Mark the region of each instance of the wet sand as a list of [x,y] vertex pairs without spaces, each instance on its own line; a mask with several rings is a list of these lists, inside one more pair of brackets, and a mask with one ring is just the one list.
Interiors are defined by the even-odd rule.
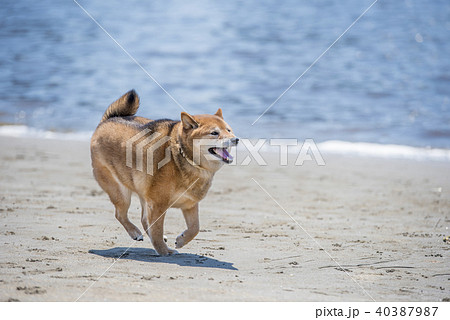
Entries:
[[[0,137],[0,221],[0,301],[199,301],[373,301],[441,301],[450,298],[450,279],[449,244],[442,239],[450,234],[450,163],[413,161],[324,155],[326,166],[319,166],[309,163],[302,166],[278,166],[272,155],[265,155],[269,166],[226,166],[217,174],[208,196],[200,204],[201,233],[176,256],[158,258],[147,237],[141,242],[133,242],[114,217],[112,204],[96,183],[91,173],[88,142],[24,139]],[[181,212],[170,208],[166,217],[165,232],[172,247],[176,237],[185,227]],[[140,210],[138,198],[133,198],[130,213],[131,220],[140,227]],[[116,260],[129,246],[133,246],[120,259]]]

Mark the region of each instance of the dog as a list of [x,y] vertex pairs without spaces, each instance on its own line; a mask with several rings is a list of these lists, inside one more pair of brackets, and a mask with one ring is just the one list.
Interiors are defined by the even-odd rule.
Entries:
[[[115,216],[133,240],[143,241],[141,230],[129,220],[127,215],[133,193],[138,194],[142,208],[141,222],[144,230],[148,235],[157,253],[162,256],[170,255],[178,252],[167,246],[164,234],[164,220],[166,211],[170,208],[181,208],[187,227],[176,239],[175,249],[181,248],[190,242],[199,232],[199,203],[206,195],[211,186],[214,175],[225,163],[231,163],[233,159],[230,148],[237,145],[239,140],[234,134],[230,126],[225,122],[220,107],[214,115],[191,115],[182,111],[180,121],[166,119],[152,120],[135,115],[139,107],[139,96],[132,89],[110,105],[103,116],[91,139],[91,156],[94,177],[100,186],[108,195],[115,208]],[[147,168],[143,168],[143,164],[147,164]]]

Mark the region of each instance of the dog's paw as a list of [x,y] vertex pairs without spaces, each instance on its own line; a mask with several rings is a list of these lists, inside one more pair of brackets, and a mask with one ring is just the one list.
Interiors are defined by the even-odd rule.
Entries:
[[139,230],[132,230],[128,232],[130,233],[129,234],[132,239],[136,241],[143,241],[143,236]]
[[163,250],[157,251],[160,256],[166,256],[178,254],[178,251],[174,249],[168,248],[165,250]]
[[184,235],[183,233],[179,235],[176,239],[175,243],[175,247],[178,249],[183,247],[184,245]]

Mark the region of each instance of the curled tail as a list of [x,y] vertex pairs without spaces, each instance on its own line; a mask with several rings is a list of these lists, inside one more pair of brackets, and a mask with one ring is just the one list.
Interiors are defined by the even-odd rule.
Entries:
[[102,118],[101,122],[108,120],[109,118],[118,117],[133,116],[137,111],[139,107],[139,97],[135,91],[136,90],[131,90],[126,93],[117,100],[110,105],[104,114]]

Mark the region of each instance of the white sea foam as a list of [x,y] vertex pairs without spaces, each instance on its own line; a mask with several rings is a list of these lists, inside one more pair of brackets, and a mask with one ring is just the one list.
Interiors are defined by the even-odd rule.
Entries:
[[24,125],[7,125],[3,126],[0,126],[0,136],[5,136],[23,138],[51,139],[58,140],[88,141],[92,135],[92,132],[59,132],[47,131],[29,127]]
[[[329,154],[336,154],[356,156],[372,157],[398,159],[407,159],[423,161],[439,161],[450,162],[450,150],[448,149],[414,147],[403,145],[385,144],[381,144],[361,142],[352,142],[333,140],[317,143],[316,144],[318,150],[323,157]],[[295,146],[295,139],[286,139],[289,154],[295,154],[299,155],[304,146],[303,141],[299,140]],[[259,150],[265,152],[276,153],[283,152],[279,146],[282,142],[271,144],[269,138]],[[309,141],[303,152],[307,152],[310,153],[317,150],[308,150],[312,147]],[[252,145],[256,145],[256,139],[251,139]],[[245,147],[240,143],[238,150]]]
[[446,161],[450,161],[450,149],[425,148],[421,148],[402,145],[366,143],[362,142],[350,142],[333,140],[319,143],[317,145],[320,151],[324,153],[344,154],[348,154],[360,156],[365,156],[389,158],[423,160]]
[[[385,158],[408,159],[419,160],[424,161],[428,160],[439,161],[450,161],[450,149],[426,148],[413,147],[402,145],[369,143],[363,142],[350,142],[334,140],[325,141],[317,144],[318,150],[323,154],[336,154]],[[52,139],[59,140],[88,141],[93,133],[88,131],[80,132],[57,132],[41,130],[22,125],[6,125],[0,127],[0,136],[4,136],[24,138]],[[268,139],[260,150],[267,152],[279,152],[279,146],[271,146]],[[302,146],[302,141],[298,140],[298,146],[288,146],[289,153],[299,153]],[[244,147],[240,142],[239,149]]]

